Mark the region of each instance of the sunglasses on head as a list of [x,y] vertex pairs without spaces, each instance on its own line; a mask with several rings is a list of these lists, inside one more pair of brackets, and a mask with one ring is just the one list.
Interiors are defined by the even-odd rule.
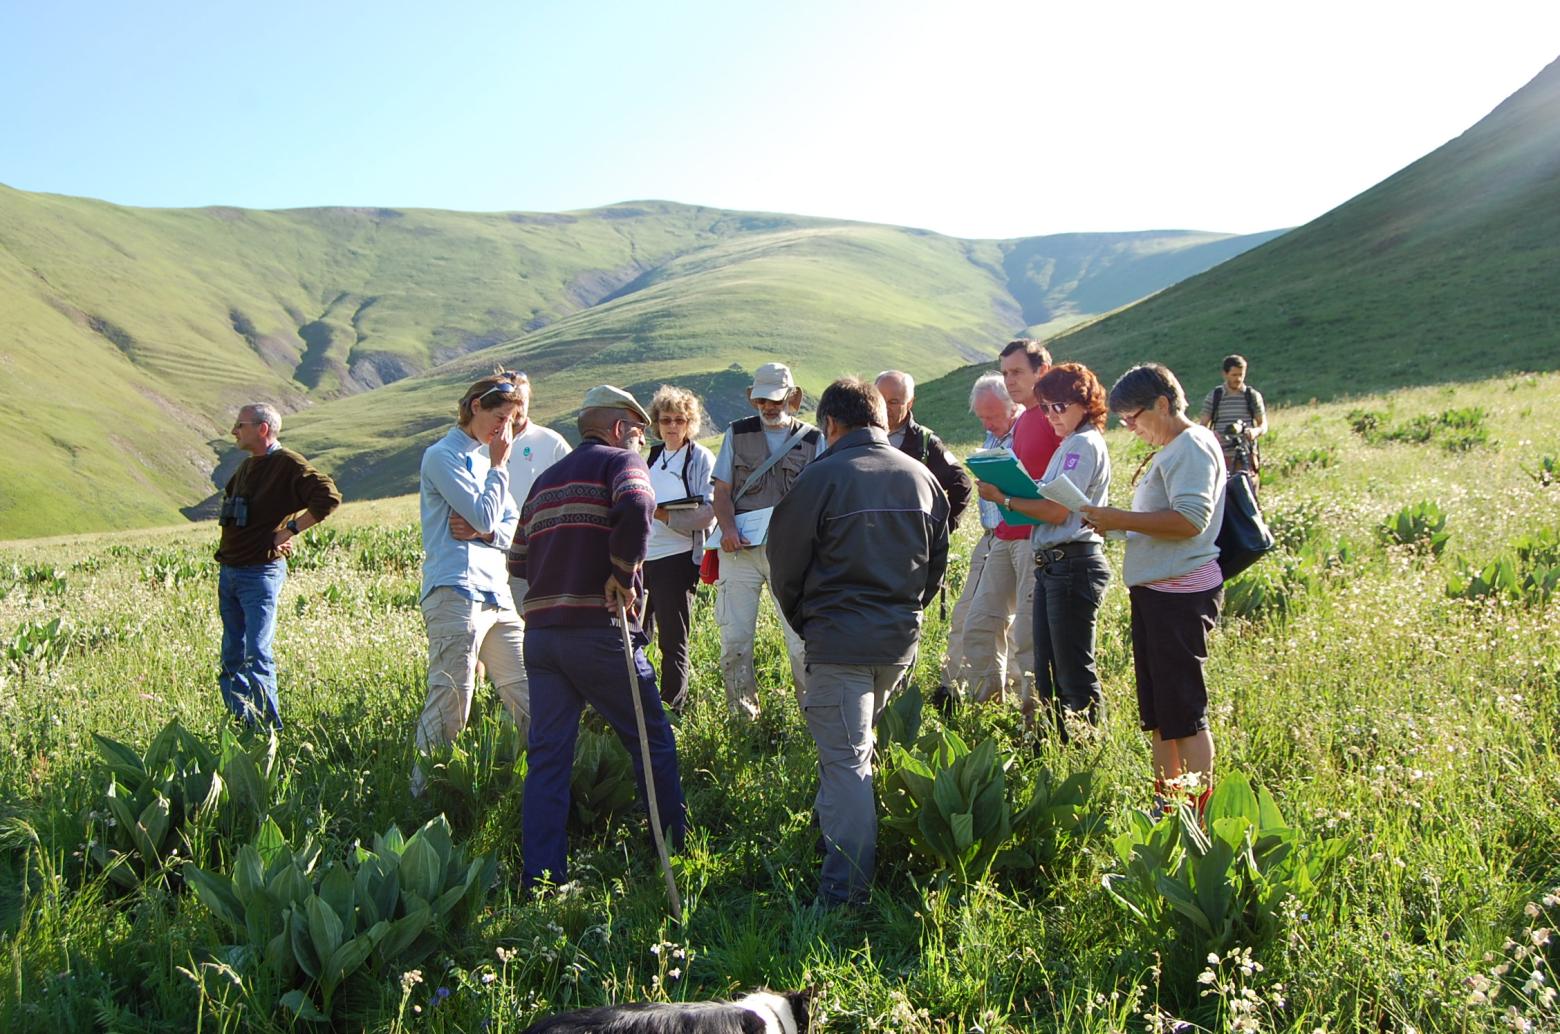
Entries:
[[484,402],[493,395],[506,396],[514,394],[519,388],[516,384],[510,381],[501,381],[475,398],[477,402]]

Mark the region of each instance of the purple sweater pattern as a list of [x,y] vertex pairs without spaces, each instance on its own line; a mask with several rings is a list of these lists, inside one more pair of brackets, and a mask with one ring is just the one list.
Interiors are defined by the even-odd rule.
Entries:
[[589,439],[539,476],[521,510],[519,525],[510,552],[509,572],[529,582],[523,605],[524,620],[531,627],[609,627],[611,623],[604,590],[609,578],[642,592],[640,567],[645,556],[655,504],[646,463],[636,453]]

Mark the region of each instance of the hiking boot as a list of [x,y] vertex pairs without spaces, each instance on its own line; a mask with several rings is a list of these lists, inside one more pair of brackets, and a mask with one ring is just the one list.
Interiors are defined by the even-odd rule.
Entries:
[[952,688],[946,685],[939,685],[933,693],[930,701],[934,708],[945,718],[950,717],[953,713],[958,703],[958,696]]

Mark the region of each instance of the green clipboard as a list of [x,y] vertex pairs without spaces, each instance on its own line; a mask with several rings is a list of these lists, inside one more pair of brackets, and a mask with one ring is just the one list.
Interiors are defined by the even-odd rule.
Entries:
[[[993,485],[1011,498],[1034,499],[1041,498],[1041,494],[1035,482],[1011,452],[1005,449],[992,449],[975,453],[965,460],[966,465],[978,480]],[[1005,522],[1011,525],[1036,525],[1044,523],[1038,519],[996,504]]]

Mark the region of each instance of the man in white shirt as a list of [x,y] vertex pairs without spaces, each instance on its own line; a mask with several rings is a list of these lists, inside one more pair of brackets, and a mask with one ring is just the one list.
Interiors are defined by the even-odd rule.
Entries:
[[[517,509],[523,506],[536,479],[543,471],[570,453],[570,447],[562,435],[550,428],[529,420],[529,403],[531,399],[531,386],[528,378],[523,372],[517,374],[515,399],[519,403],[514,424],[513,442],[507,463],[511,492]],[[521,610],[527,587],[525,579],[510,576],[510,584],[517,612]]]

